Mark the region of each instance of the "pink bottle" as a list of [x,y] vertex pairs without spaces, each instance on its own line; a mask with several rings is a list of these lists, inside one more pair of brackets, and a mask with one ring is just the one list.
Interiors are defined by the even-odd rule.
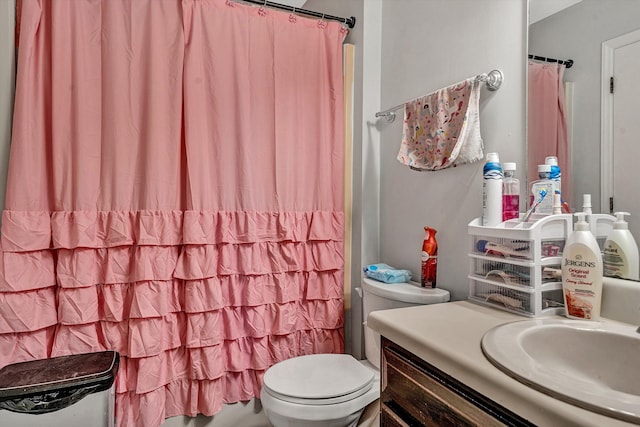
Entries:
[[503,182],[503,196],[502,203],[503,221],[520,217],[519,216],[519,206],[520,184],[519,180],[515,178],[516,164],[514,163],[503,163],[503,170],[504,175]]

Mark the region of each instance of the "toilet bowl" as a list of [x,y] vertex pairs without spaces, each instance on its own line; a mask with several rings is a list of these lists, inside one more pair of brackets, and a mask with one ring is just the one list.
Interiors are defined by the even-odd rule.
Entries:
[[[380,397],[379,355],[380,351],[380,336],[367,327],[365,322],[365,352],[368,359],[359,361],[350,355],[342,354],[319,354],[300,356],[285,360],[274,365],[265,372],[260,399],[264,410],[271,424],[276,427],[355,427],[366,406]],[[387,284],[364,277],[360,291],[363,298],[363,316],[365,320],[371,311],[437,303],[449,301],[450,296],[447,290],[422,288],[418,283]]]

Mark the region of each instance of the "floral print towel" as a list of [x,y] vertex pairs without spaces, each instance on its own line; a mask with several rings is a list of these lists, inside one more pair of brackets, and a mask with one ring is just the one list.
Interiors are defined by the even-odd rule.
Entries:
[[399,161],[415,170],[424,171],[434,171],[474,162],[483,158],[483,142],[480,134],[479,115],[479,98],[480,82],[474,77],[405,103],[404,124],[401,146],[397,157]]

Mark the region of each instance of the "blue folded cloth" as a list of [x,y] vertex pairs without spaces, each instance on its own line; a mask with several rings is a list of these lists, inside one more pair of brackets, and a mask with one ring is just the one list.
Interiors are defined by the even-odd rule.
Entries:
[[367,277],[386,283],[399,283],[408,282],[411,278],[411,272],[408,270],[404,270],[396,269],[384,263],[380,263],[376,264],[367,265],[363,270]]

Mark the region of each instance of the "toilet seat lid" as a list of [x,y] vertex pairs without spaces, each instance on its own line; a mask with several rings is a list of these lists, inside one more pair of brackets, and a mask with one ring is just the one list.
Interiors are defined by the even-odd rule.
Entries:
[[331,404],[343,402],[355,398],[371,389],[375,376],[373,371],[365,367],[350,355],[342,354],[315,354],[291,358],[278,363],[269,368],[264,375],[263,386],[274,396],[290,402],[312,404]]

